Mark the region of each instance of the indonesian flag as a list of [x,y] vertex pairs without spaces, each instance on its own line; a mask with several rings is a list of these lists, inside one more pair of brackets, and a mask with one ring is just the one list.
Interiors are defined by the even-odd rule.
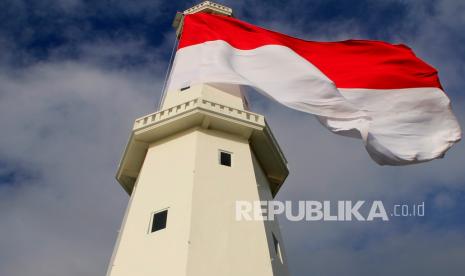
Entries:
[[316,115],[320,122],[333,132],[362,139],[369,154],[378,164],[399,165],[423,162],[442,157],[449,148],[461,139],[461,130],[451,110],[449,99],[442,89],[436,70],[415,56],[411,49],[403,45],[395,45],[379,41],[353,40],[337,42],[320,42],[306,41],[271,31],[228,17],[203,13],[185,15],[183,29],[168,86],[168,91],[199,83],[222,83],[248,85],[280,103],[292,108]]

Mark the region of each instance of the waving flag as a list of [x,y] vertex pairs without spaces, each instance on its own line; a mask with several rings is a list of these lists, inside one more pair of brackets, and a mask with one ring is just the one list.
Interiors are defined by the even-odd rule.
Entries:
[[441,157],[455,143],[461,139],[460,128],[450,108],[450,101],[442,89],[436,70],[415,56],[411,49],[403,45],[395,45],[379,41],[353,40],[337,42],[316,42],[302,40],[271,31],[228,17],[203,13],[185,15],[183,30],[168,86],[168,91],[198,83],[225,83],[249,85],[280,103],[295,109],[317,115],[320,122],[333,132],[362,139],[369,154],[378,164],[401,165],[422,162]]

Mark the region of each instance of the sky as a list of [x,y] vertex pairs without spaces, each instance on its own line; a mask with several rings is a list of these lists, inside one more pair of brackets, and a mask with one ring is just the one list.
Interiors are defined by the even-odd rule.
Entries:
[[[154,111],[160,96],[170,55],[175,38],[171,23],[176,11],[181,11],[197,3],[190,1],[118,1],[47,0],[37,1],[0,0],[0,276],[57,276],[104,275],[108,264],[129,197],[114,179],[115,171],[135,118]],[[465,264],[465,145],[459,142],[442,159],[422,164],[402,167],[379,166],[370,159],[359,140],[334,135],[325,129],[310,115],[288,109],[250,91],[252,111],[265,115],[289,162],[290,175],[277,197],[281,200],[382,200],[388,209],[394,204],[412,204],[425,202],[425,217],[392,218],[387,222],[290,222],[281,217],[282,234],[291,272],[294,276],[329,275],[463,275]],[[421,1],[354,1],[332,0],[296,1],[251,1],[218,1],[233,8],[237,18],[280,32],[310,40],[329,41],[348,39],[374,39],[407,44],[424,60],[439,70],[440,78],[461,126],[465,127],[465,46],[465,2],[453,0]]]

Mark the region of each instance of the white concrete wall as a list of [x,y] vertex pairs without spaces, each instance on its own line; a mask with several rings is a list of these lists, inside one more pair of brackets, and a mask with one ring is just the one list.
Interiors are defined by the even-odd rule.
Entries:
[[[140,173],[114,259],[114,264],[109,275],[114,276],[221,276],[252,275],[257,276],[288,275],[285,256],[283,265],[276,255],[271,234],[273,232],[280,243],[282,254],[285,255],[277,222],[249,221],[235,221],[235,200],[270,200],[271,195],[266,178],[254,156],[246,139],[211,130],[195,129],[151,145]],[[153,233],[149,233],[151,213],[168,207],[167,228]],[[219,164],[219,150],[232,151],[232,167],[226,167]]]
[[[187,261],[188,239],[190,224],[191,205],[197,137],[197,133],[192,131],[166,139],[150,146],[135,188],[132,195],[133,198],[121,233],[120,241],[117,246],[112,269],[109,275],[114,276],[146,276],[163,275],[178,276],[185,275]],[[153,233],[149,231],[152,212],[168,208],[167,228]]]
[[[245,200],[250,201],[259,200],[259,195],[250,148],[247,140],[230,136],[220,132],[210,131],[200,131],[197,147],[195,180],[192,204],[192,222],[190,236],[190,247],[188,261],[188,275],[273,275],[264,223],[259,221],[235,221],[235,200]],[[218,165],[218,150],[224,150],[232,153],[232,167]]]
[[[109,269],[108,276],[223,276],[252,275],[257,276],[288,275],[285,255],[277,222],[249,221],[236,221],[235,212],[235,204],[237,200],[255,201],[272,199],[268,180],[255,157],[246,138],[202,128],[195,128],[154,143],[149,146],[145,159],[137,179]],[[163,104],[163,110],[199,98],[241,110],[245,109],[241,88],[236,85],[210,85],[200,84],[183,91],[168,91]],[[150,225],[152,213],[168,208],[167,228],[150,234]],[[232,152],[232,167],[226,167],[219,164],[219,150]],[[279,241],[283,258],[283,263],[276,253],[272,232]]]
[[[272,262],[273,275],[278,275],[280,276],[289,275],[287,261],[287,259],[279,225],[277,219],[273,221],[264,221],[264,226],[265,224],[267,242]],[[258,185],[258,190],[259,196],[261,201],[270,201],[274,198],[271,193],[269,183],[255,156],[253,156],[253,163],[256,180],[256,182]],[[275,246],[273,238],[273,234],[278,242],[280,256],[278,256],[277,251],[278,250]]]
[[206,84],[199,84],[190,86],[190,88],[183,91],[177,90],[167,91],[164,100],[162,104],[162,109],[166,109],[180,104],[197,98],[202,97],[203,99],[226,105],[235,108],[244,109],[245,108],[243,100],[243,93],[241,88],[239,85],[223,84],[208,85]]

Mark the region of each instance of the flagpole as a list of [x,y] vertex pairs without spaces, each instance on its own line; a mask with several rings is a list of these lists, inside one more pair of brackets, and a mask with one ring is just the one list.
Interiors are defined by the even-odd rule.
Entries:
[[176,50],[179,42],[178,37],[176,34],[175,39],[173,45],[173,46],[170,57],[169,62],[165,76],[163,85],[162,90],[161,97],[159,98],[158,105],[155,109],[160,110],[165,98],[166,94],[167,85],[170,78],[172,67],[175,55]]
[[204,12],[214,14],[221,14],[221,15],[233,17],[233,13],[231,8],[209,1],[205,1],[201,3],[188,9],[183,12],[177,12],[172,24],[172,25],[176,30],[175,40],[171,54],[170,60],[168,66],[163,85],[161,97],[159,99],[158,106],[156,106],[157,110],[160,110],[166,96],[169,80],[170,80],[172,67],[175,59],[176,54],[175,54],[179,41],[181,40],[184,17],[186,15],[200,12]]

